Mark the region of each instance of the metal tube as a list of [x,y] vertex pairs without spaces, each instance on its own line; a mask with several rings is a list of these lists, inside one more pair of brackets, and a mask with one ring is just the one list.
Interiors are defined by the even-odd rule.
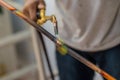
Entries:
[[43,37],[41,33],[37,31],[37,32],[42,43],[42,44],[44,51],[46,59],[48,66],[48,67],[50,74],[50,78],[53,80],[55,80],[54,74],[52,68],[48,55],[45,43],[43,39]]
[[[59,39],[55,37],[43,28],[42,27],[38,25],[34,22],[25,16],[24,14],[13,7],[9,5],[2,0],[0,0],[0,5],[7,8],[7,9],[11,11],[19,17],[23,19],[30,24],[40,32],[42,33],[55,43],[57,47],[62,46],[63,46],[63,44]],[[115,78],[104,71],[102,70],[98,67],[86,59],[80,55],[76,55],[78,54],[72,50],[73,49],[68,48],[68,54],[70,55],[76,59],[81,62],[85,65],[92,69],[93,70],[99,73],[105,78],[108,80],[117,80]]]

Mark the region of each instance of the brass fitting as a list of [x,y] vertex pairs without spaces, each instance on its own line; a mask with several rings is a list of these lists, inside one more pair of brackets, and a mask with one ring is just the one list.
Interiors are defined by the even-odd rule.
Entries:
[[56,17],[54,15],[50,16],[45,16],[45,9],[41,9],[40,12],[39,17],[40,15],[40,19],[37,20],[37,24],[41,25],[45,23],[47,23],[45,22],[49,20],[53,23],[57,23]]

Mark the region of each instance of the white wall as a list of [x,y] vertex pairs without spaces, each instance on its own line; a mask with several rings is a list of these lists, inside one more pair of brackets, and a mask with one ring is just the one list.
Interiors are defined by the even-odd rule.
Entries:
[[[52,66],[53,69],[56,73],[57,69],[55,56],[55,50],[54,43],[52,41],[45,37],[45,40],[48,52],[49,56]],[[47,13],[45,14],[50,15],[54,14],[54,9],[53,11],[54,7],[53,9],[54,5],[54,0],[46,0],[47,8]],[[44,28],[54,35],[54,30],[53,26],[50,22],[46,22],[48,23],[44,25]]]

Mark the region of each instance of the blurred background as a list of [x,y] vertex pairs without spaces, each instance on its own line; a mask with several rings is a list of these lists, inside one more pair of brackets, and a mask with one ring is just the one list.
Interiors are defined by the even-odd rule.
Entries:
[[[47,80],[50,80],[50,76],[47,65],[44,55],[40,55],[43,54],[44,54],[44,52],[40,43],[37,39],[36,31],[28,24],[19,18],[14,15],[10,12],[2,7],[0,7],[0,80],[44,80],[43,76],[44,77],[47,77]],[[58,79],[57,77],[58,73],[56,65],[56,63],[54,51],[54,45],[50,40],[45,37],[44,38],[46,43],[47,49],[52,66],[53,72],[54,72],[56,76],[56,80]],[[4,0],[8,3],[12,5],[17,8],[17,9],[22,10],[22,6],[24,5],[24,0]],[[50,3],[49,2],[53,3],[53,4],[48,4],[47,7],[47,14],[49,15],[53,14],[52,8],[54,4],[52,1],[46,0],[46,3]],[[44,28],[46,29],[53,34],[54,34],[53,28],[48,26],[52,26],[53,25],[49,22],[48,22],[43,26],[45,26]],[[41,49],[37,48],[40,46]]]
[[[50,75],[44,54],[44,51],[41,44],[41,41],[39,41],[36,32],[34,28],[33,28],[28,24],[7,10],[1,7],[0,8],[0,80],[51,80]],[[58,72],[56,64],[55,53],[55,48],[53,42],[52,42],[47,38],[44,36],[45,43],[47,47],[47,51],[52,65],[52,69],[54,73],[56,80],[59,80]],[[55,14],[56,15],[55,9],[55,5],[54,0],[45,0],[47,5],[47,15]],[[17,9],[22,10],[24,4],[24,0],[3,0],[10,4],[17,8]],[[42,26],[44,27],[44,28],[54,35],[54,30],[51,23],[49,22],[48,22]],[[100,76],[99,78],[100,75],[96,74],[98,76],[93,79],[95,80],[102,80]]]

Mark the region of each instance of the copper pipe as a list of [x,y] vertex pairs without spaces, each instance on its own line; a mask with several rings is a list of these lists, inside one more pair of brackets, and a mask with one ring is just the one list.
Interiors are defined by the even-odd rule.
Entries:
[[[7,8],[9,10],[14,14],[23,19],[28,23],[31,24],[35,29],[36,27],[36,31],[37,30],[46,36],[55,43],[57,47],[64,46],[66,45],[64,44],[57,38],[43,28],[38,25],[27,17],[21,12],[19,11],[15,8],[6,3],[5,1],[1,0],[0,1],[0,5]],[[82,63],[90,68],[95,71],[102,75],[102,76],[108,80],[118,80],[112,76],[101,69],[94,64],[89,61],[80,55],[79,55],[74,51],[71,49],[67,47],[68,51],[69,56],[70,55],[79,61],[82,62]]]

